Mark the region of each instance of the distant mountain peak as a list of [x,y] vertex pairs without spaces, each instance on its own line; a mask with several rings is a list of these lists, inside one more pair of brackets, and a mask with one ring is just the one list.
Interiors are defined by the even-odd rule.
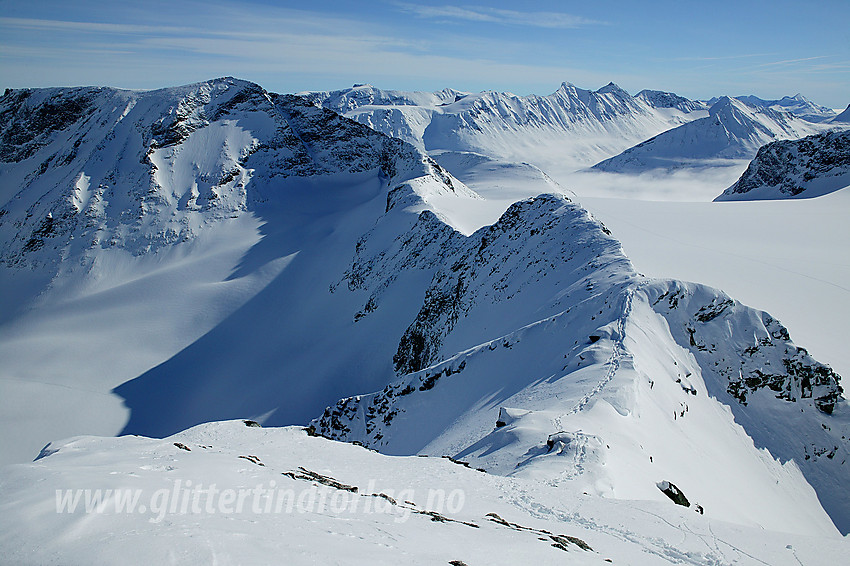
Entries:
[[627,91],[623,89],[613,82],[609,82],[609,83],[596,91],[597,93],[606,94],[611,93],[620,96],[626,96],[630,98],[632,97]]
[[782,98],[773,100],[766,100],[753,95],[740,96],[735,98],[754,108],[777,110],[788,112],[808,121],[818,123],[827,121],[833,119],[835,112],[831,109],[815,104],[800,93],[798,93],[793,96],[783,96]]

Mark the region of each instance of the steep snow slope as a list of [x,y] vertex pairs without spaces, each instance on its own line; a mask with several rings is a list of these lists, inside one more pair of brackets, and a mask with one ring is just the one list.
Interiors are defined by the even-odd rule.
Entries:
[[556,178],[619,152],[630,145],[675,126],[706,115],[705,107],[667,93],[633,97],[612,83],[596,91],[585,90],[564,82],[557,91],[547,96],[518,96],[508,93],[486,92],[474,94],[446,90],[435,93],[403,93],[379,90],[366,84],[331,92],[302,93],[317,104],[332,109],[382,132],[405,140],[425,151],[441,150],[475,152],[504,161],[532,163]]
[[850,131],[838,132],[829,132],[792,141],[773,142],[762,147],[739,180],[715,200],[743,200],[789,198],[811,198],[824,195],[850,185]]
[[[30,460],[45,442],[70,433],[115,434],[127,424],[127,410],[110,390],[171,358],[231,315],[287,269],[299,269],[306,247],[351,229],[344,252],[374,220],[368,210],[384,211],[387,185],[415,181],[419,193],[475,196],[412,148],[294,97],[275,95],[245,81],[224,79],[148,93],[92,88],[9,91],[0,102],[2,202],[0,220],[3,304],[0,314],[0,356],[3,459]],[[227,343],[238,351],[244,334],[236,330]],[[253,338],[266,349],[272,333]],[[219,351],[219,356],[235,361],[230,347]],[[350,227],[339,221],[345,214],[355,219]],[[360,205],[379,199],[361,216]],[[324,263],[322,247],[313,262]]]
[[[441,458],[403,458],[383,456],[359,447],[310,437],[300,428],[274,429],[247,427],[238,421],[202,425],[163,440],[134,437],[110,438],[82,437],[52,444],[38,462],[0,469],[0,546],[7,561],[17,564],[97,564],[178,562],[182,564],[284,563],[289,564],[343,563],[348,564],[562,564],[733,564],[810,565],[841,562],[849,543],[842,537],[768,531],[713,519],[667,501],[621,501],[598,498],[520,478],[484,474]],[[86,494],[80,494],[74,513],[68,510],[76,489],[88,489],[90,503],[99,489],[101,509],[86,514]],[[67,503],[62,514],[56,512],[56,490]]]
[[775,140],[794,139],[823,131],[824,127],[804,120],[790,113],[774,110],[770,108],[750,107],[738,99],[723,97],[711,106],[708,117],[693,121],[658,135],[594,166],[594,170],[622,173],[638,173],[656,168],[673,169],[684,167],[701,167],[724,165],[723,161],[746,159],[752,158],[760,146]]
[[836,123],[843,123],[850,122],[850,104],[846,109],[835,117],[832,121]]

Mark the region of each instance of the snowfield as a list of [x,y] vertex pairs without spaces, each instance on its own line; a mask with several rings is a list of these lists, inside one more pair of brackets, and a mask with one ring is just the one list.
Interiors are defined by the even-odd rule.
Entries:
[[[269,429],[246,427],[240,420],[202,425],[162,440],[137,437],[72,439],[51,445],[49,455],[32,464],[6,467],[2,477],[0,544],[7,562],[23,565],[57,562],[68,564],[162,563],[201,564],[279,563],[412,564],[515,564],[648,564],[758,564],[785,565],[840,563],[849,544],[840,536],[774,532],[710,518],[671,502],[604,499],[526,479],[486,474],[439,457],[387,457],[356,446],[310,437],[299,427]],[[85,514],[86,493],[93,508],[100,489],[100,510]],[[57,496],[64,503],[57,513]],[[78,496],[74,513],[69,509]]]
[[[249,82],[226,78],[151,92],[90,88],[10,90],[0,100],[0,453],[0,547],[12,563],[115,563],[132,553],[133,562],[435,563],[554,563],[817,564],[846,555],[850,525],[850,407],[840,383],[850,371],[842,327],[850,315],[846,188],[806,200],[709,202],[739,177],[761,144],[837,128],[835,114],[799,96],[770,101],[747,97],[700,102],[649,89],[633,97],[612,83],[594,92],[565,83],[552,95],[520,97],[507,93],[404,93],[360,85],[341,91],[279,96]],[[838,178],[834,156],[817,153],[843,132],[807,138],[793,175]],[[788,170],[755,159],[762,178],[788,178]]]

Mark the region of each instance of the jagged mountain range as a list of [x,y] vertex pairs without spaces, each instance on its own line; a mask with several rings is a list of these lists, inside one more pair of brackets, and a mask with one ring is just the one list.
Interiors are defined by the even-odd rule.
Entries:
[[485,92],[474,94],[447,89],[433,93],[386,91],[365,84],[338,91],[302,93],[306,98],[389,135],[401,138],[434,155],[450,152],[473,152],[501,161],[529,162],[560,179],[568,179],[569,172],[593,165],[596,171],[635,173],[661,168],[723,166],[753,157],[760,146],[775,140],[797,139],[841,124],[834,111],[813,103],[801,95],[770,101],[751,96],[713,98],[707,102],[693,101],[669,92],[644,90],[633,97],[613,83],[593,92],[565,83],[550,96],[518,96],[508,93]]
[[339,91],[300,93],[316,104],[331,109],[381,132],[407,141],[423,151],[475,152],[503,161],[530,162],[551,174],[561,169],[569,171],[590,165],[631,145],[672,127],[706,115],[707,106],[669,93],[645,91],[634,97],[613,83],[594,91],[580,88],[564,82],[554,93],[546,96],[531,95],[525,96],[489,91],[478,93],[464,93],[448,89],[434,93],[410,93],[380,90],[370,85],[359,85]]
[[[712,517],[771,529],[830,534],[850,529],[847,456],[850,415],[836,374],[794,343],[779,321],[706,286],[639,276],[610,231],[561,192],[513,203],[494,224],[467,231],[458,220],[484,200],[421,150],[471,151],[489,139],[497,146],[524,128],[605,133],[644,130],[701,110],[663,92],[630,96],[613,84],[593,93],[565,85],[549,98],[448,92],[422,97],[365,88],[305,97],[271,94],[253,83],[227,78],[147,93],[100,88],[9,90],[0,101],[1,266],[13,281],[38,271],[49,284],[18,292],[28,307],[0,319],[8,381],[60,380],[26,333],[39,313],[52,320],[35,329],[70,326],[80,335],[123,318],[100,308],[114,296],[160,311],[158,275],[179,268],[184,302],[215,308],[221,290],[263,271],[262,283],[191,337],[157,351],[160,358],[135,375],[91,370],[90,352],[111,348],[108,341],[59,359],[69,375],[88,374],[93,395],[117,394],[130,411],[122,432],[163,437],[204,421],[252,416],[271,426],[312,421],[318,433],[396,454],[426,453],[465,458],[491,472],[567,486],[610,498],[668,501],[656,484],[670,479]],[[236,261],[199,256],[221,264],[221,273],[204,280],[183,264],[211,239],[225,240],[237,228],[251,234],[233,245]],[[427,116],[418,147],[363,125],[394,114]],[[21,421],[34,428],[64,401],[45,399],[43,412]],[[197,317],[182,304],[165,321]],[[34,397],[10,388],[6,404]],[[326,108],[348,106],[356,122]],[[440,138],[457,144],[438,148],[428,141]],[[722,100],[734,118],[739,102]],[[63,426],[75,433],[73,415]]]

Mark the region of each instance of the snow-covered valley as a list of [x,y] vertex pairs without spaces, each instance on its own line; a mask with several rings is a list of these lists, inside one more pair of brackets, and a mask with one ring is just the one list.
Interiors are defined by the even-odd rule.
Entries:
[[[403,93],[363,85],[341,91],[278,96],[248,82],[227,78],[160,91],[141,92],[94,88],[10,91],[0,101],[0,294],[0,442],[3,522],[0,544],[14,562],[112,563],[129,545],[152,561],[241,562],[285,555],[287,562],[495,563],[572,560],[579,563],[812,564],[847,553],[850,409],[839,384],[850,368],[843,342],[845,320],[850,318],[847,209],[850,188],[802,201],[712,203],[744,170],[761,143],[847,127],[805,99],[693,101],[653,90],[632,96],[613,84],[591,92],[565,83],[553,95],[522,97],[501,93]],[[341,513],[315,506],[301,512],[169,513],[56,513],[56,489],[137,489],[145,501],[176,481],[241,490],[269,484],[382,501],[386,513]],[[684,135],[704,150],[715,120],[751,124],[741,117],[785,126],[766,137],[692,157],[735,160],[716,167],[659,172],[586,170],[644,140]],[[466,501],[454,511],[432,509],[419,494],[459,489]],[[191,536],[175,555],[172,537]],[[678,489],[689,499],[687,507],[672,502]],[[689,148],[678,139],[664,147]],[[63,533],[39,545],[46,533]]]

